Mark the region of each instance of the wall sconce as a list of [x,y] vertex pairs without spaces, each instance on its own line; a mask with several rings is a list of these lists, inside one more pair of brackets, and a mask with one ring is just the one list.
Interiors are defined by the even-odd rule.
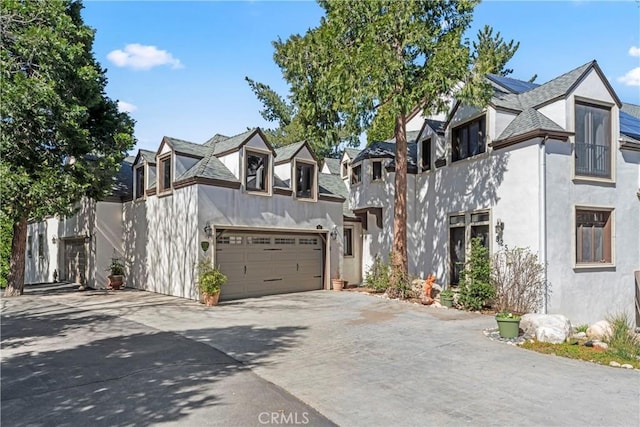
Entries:
[[336,240],[338,235],[338,231],[336,226],[334,226],[330,233],[330,236],[332,240]]
[[496,241],[501,247],[503,244],[503,240],[504,224],[502,220],[498,218],[495,227]]
[[54,235],[52,238],[52,244],[56,245],[57,243],[57,237]]
[[323,229],[322,225],[318,224],[316,227],[317,230],[321,230]]
[[89,234],[85,234],[84,238],[84,242],[86,243],[90,243],[91,241],[92,236]]
[[210,238],[212,237],[212,228],[210,224],[208,223],[207,223],[204,228],[204,231],[207,237]]

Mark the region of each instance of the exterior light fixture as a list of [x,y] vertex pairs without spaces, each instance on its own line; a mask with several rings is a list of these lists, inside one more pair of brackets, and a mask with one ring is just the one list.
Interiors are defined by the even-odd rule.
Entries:
[[330,238],[331,236],[332,240],[336,240],[338,235],[338,231],[336,226],[334,226],[330,233]]
[[207,237],[210,238],[212,235],[212,228],[210,224],[208,223],[207,223],[204,228],[204,231]]
[[85,234],[84,238],[84,242],[86,243],[90,243],[91,241],[91,235],[89,234]]
[[54,235],[52,238],[52,244],[55,244],[53,245],[57,244],[57,237]]
[[501,219],[497,219],[497,221],[495,227],[496,242],[501,246],[503,245],[503,239],[504,223]]
[[323,229],[322,225],[318,224],[316,227],[317,230],[321,230]]

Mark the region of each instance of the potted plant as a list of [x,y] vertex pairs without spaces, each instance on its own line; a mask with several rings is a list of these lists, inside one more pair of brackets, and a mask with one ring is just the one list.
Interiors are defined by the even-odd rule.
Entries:
[[107,287],[115,290],[119,290],[123,286],[124,280],[124,275],[125,267],[121,260],[117,257],[113,257],[110,265],[108,269],[106,270],[110,272],[109,277],[108,275],[109,282]]
[[502,338],[514,338],[518,337],[519,333],[519,325],[521,317],[510,312],[504,311],[496,314],[495,316],[498,326],[499,333]]
[[205,259],[198,264],[198,287],[201,293],[203,303],[208,306],[214,306],[218,304],[219,297],[222,285],[227,282],[227,278],[218,268],[211,266],[210,261]]
[[454,296],[454,292],[451,288],[447,288],[442,291],[439,294],[441,306],[442,305],[446,307],[451,308],[453,307]]

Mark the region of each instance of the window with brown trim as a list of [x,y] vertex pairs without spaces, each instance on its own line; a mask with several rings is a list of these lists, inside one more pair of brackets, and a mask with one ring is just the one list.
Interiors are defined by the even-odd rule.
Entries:
[[303,199],[315,199],[315,164],[296,162],[295,173],[295,186],[296,198]]
[[481,116],[452,130],[452,160],[453,162],[474,156],[486,152],[486,128],[485,117]]
[[603,178],[611,178],[611,112],[610,108],[588,104],[576,103],[575,108],[575,175]]
[[343,161],[345,162],[342,162],[341,176],[343,178],[347,178],[349,175],[349,166],[347,161]]
[[145,182],[144,166],[140,166],[136,169],[135,174],[135,195],[136,199],[141,198],[144,196],[144,180]]
[[42,258],[45,256],[44,249],[44,235],[42,234],[38,234],[38,255],[41,259]]
[[345,227],[343,231],[344,242],[343,249],[343,256],[353,256],[353,230],[354,229]]
[[598,210],[576,209],[576,264],[612,263],[612,219],[611,210]]
[[27,239],[27,256],[28,258],[32,258],[32,244],[33,244],[31,235],[29,235]]
[[426,171],[431,169],[431,138],[427,138],[421,142],[421,170]]
[[246,158],[245,181],[245,187],[247,191],[262,192],[268,192],[269,186],[269,171],[270,167],[269,162],[269,155],[265,153],[260,153],[247,150]]
[[359,184],[362,180],[362,166],[360,165],[356,165],[358,166],[353,166],[351,169],[351,183],[352,185]]
[[377,181],[382,179],[382,162],[380,161],[373,161],[372,164],[372,181]]
[[171,158],[171,154],[159,159],[158,188],[158,192],[170,191],[172,187],[172,177]]

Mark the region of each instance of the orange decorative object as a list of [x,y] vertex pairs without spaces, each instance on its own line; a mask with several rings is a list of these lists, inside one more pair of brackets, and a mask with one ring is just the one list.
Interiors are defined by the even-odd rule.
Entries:
[[436,279],[434,275],[429,275],[425,281],[424,290],[424,296],[422,300],[422,303],[426,305],[431,305],[434,301],[431,295],[432,291],[433,285]]

